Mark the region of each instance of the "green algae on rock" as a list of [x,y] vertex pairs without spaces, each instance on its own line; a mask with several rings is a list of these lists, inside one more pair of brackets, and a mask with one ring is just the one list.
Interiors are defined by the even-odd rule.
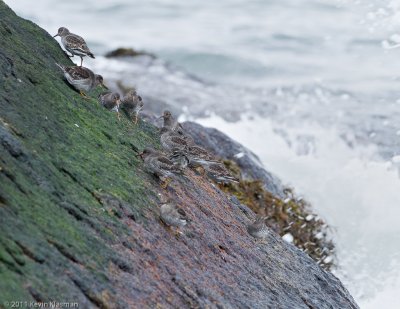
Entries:
[[[253,215],[250,209],[212,185],[208,180],[188,170],[185,177],[176,179],[165,191],[161,189],[156,179],[144,171],[142,162],[134,155],[146,146],[159,147],[159,136],[154,126],[142,121],[134,127],[128,119],[119,121],[99,105],[96,99],[85,100],[65,82],[55,62],[71,66],[70,61],[53,38],[33,23],[18,17],[0,0],[0,172],[0,308],[8,308],[7,302],[16,301],[48,302],[53,301],[78,303],[80,308],[171,308],[240,307],[263,308],[273,307],[294,308],[358,308],[351,296],[336,277],[322,269],[304,253],[282,241],[275,233],[270,234],[265,245],[259,246],[246,232],[246,224]],[[158,219],[160,195],[172,200],[184,209],[190,221],[183,234],[178,237],[169,231]],[[95,99],[101,89],[97,89],[88,94]]]

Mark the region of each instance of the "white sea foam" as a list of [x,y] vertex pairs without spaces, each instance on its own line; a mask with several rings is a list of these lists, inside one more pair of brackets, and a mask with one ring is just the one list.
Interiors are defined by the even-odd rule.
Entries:
[[[400,226],[398,222],[400,215],[400,180],[396,170],[384,161],[377,160],[375,146],[350,148],[341,138],[336,130],[328,130],[315,124],[289,128],[273,121],[256,117],[246,118],[238,123],[229,123],[216,116],[197,120],[204,125],[215,127],[220,129],[254,151],[262,160],[267,168],[275,173],[309,200],[320,214],[334,227],[340,267],[336,272],[361,304],[367,305],[381,295],[390,295],[395,301],[391,286],[387,285],[388,290],[384,289],[385,284],[399,277],[395,267],[400,265]],[[312,147],[299,137],[305,134],[312,137]],[[311,151],[298,151],[305,148],[311,148]],[[285,131],[284,136],[276,133]],[[400,302],[392,302],[392,307]]]

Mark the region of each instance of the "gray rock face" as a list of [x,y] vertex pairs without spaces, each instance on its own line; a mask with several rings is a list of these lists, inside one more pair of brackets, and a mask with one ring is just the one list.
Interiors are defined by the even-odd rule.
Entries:
[[194,122],[184,122],[183,126],[186,132],[193,137],[196,143],[205,148],[215,153],[218,157],[236,162],[241,169],[242,175],[244,178],[261,180],[264,184],[265,188],[272,193],[280,197],[284,197],[283,186],[280,180],[274,175],[266,170],[263,166],[259,158],[255,154],[245,147],[232,139],[220,131],[214,128],[206,128]]

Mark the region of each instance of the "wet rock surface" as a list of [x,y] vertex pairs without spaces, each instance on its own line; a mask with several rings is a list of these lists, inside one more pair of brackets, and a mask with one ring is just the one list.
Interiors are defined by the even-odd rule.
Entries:
[[[201,175],[189,170],[182,176],[177,177],[166,190],[161,189],[159,181],[144,171],[143,164],[135,154],[146,146],[159,147],[158,129],[152,125],[141,121],[135,126],[127,119],[117,120],[114,114],[106,111],[97,103],[98,88],[89,94],[94,99],[86,100],[67,85],[55,63],[72,64],[58,44],[49,34],[32,23],[17,16],[0,0],[0,167],[0,308],[9,308],[6,302],[16,301],[61,302],[77,302],[81,308],[357,308],[355,302],[337,278],[320,268],[312,259],[271,232],[264,244],[258,243],[246,233],[246,224],[255,218],[251,210],[217,188]],[[159,206],[161,198],[170,198],[186,212],[190,223],[178,232],[167,227],[159,220]]]

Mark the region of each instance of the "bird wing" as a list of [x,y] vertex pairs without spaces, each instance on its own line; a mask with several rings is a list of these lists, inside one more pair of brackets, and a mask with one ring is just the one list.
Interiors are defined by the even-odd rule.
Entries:
[[121,101],[121,106],[125,108],[126,108],[130,109],[129,108],[133,109],[135,106],[133,98],[130,96],[124,96],[122,100]]
[[222,165],[218,164],[213,164],[205,168],[210,173],[216,175],[216,176],[226,178],[224,179],[230,180],[235,182],[239,182],[239,178],[238,180],[235,176],[232,176],[230,172]]
[[188,148],[188,152],[191,156],[192,155],[203,158],[211,159],[211,157],[208,152],[204,149],[198,146],[191,146],[189,147]]
[[66,67],[65,70],[74,80],[82,80],[90,78],[90,73],[86,68],[77,66],[73,66],[75,67]]
[[224,174],[228,174],[228,172],[222,165],[218,165],[216,164],[211,166],[210,167],[210,171],[216,173]]
[[165,157],[161,156],[157,158],[157,162],[160,167],[166,169],[170,169],[174,167],[174,163],[172,161]]
[[67,35],[65,38],[66,43],[67,43],[69,48],[74,50],[81,51],[85,53],[91,52],[90,51],[86,44],[85,40],[81,37],[77,35],[73,34],[74,35],[70,34],[72,35]]
[[171,136],[171,141],[176,144],[183,145],[181,146],[186,146],[187,144],[187,142],[182,138],[178,136]]
[[181,219],[186,219],[187,215],[185,211],[184,210],[180,208],[176,208],[177,213],[180,215]]

